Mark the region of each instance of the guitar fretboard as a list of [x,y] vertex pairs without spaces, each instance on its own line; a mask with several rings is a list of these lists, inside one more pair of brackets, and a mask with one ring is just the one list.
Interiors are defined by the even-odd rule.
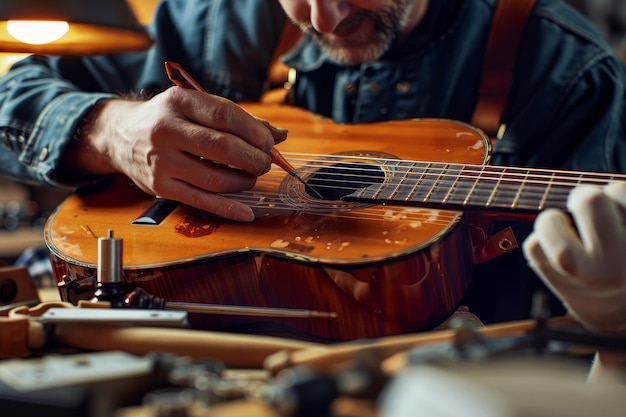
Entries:
[[579,185],[602,186],[614,181],[626,181],[626,175],[570,171],[549,170],[481,165],[469,165],[406,161],[389,161],[383,165],[384,181],[361,188],[344,197],[343,200],[384,204],[395,204],[457,210],[462,209],[487,209],[511,211],[537,212],[547,208],[557,208],[565,210],[568,196],[571,190]]

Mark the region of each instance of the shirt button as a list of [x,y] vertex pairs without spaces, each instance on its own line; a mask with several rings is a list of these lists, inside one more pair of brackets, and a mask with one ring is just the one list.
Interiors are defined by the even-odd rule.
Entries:
[[402,81],[397,84],[396,87],[397,92],[401,94],[405,94],[409,92],[410,88],[410,83],[406,81]]
[[369,89],[370,93],[374,94],[378,94],[380,90],[380,86],[378,84],[374,83],[372,83],[369,87]]
[[356,86],[352,83],[347,83],[345,87],[345,91],[348,96],[355,96],[357,91],[357,90]]
[[41,149],[39,156],[40,161],[44,161],[48,158],[49,154],[49,150],[47,146]]

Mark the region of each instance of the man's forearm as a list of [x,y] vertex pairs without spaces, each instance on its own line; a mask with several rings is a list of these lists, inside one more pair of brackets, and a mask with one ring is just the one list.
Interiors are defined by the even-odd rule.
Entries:
[[117,138],[117,128],[120,124],[120,115],[127,111],[130,107],[134,106],[135,102],[115,99],[101,100],[87,113],[78,126],[62,158],[61,167],[58,172],[58,176],[70,178],[81,175],[106,175],[120,172],[111,159],[114,151],[112,147],[116,146]]

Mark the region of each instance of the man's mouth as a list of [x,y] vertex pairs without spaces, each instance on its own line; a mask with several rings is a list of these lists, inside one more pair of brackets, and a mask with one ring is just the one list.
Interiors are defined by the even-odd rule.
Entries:
[[337,26],[333,32],[334,36],[342,37],[346,37],[354,33],[359,29],[366,18],[366,14],[362,13],[357,13],[350,16],[345,19]]

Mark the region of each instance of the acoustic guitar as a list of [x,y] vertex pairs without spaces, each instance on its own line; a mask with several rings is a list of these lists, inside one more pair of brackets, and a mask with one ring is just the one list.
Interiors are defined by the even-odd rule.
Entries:
[[304,309],[334,313],[337,317],[246,317],[226,315],[190,315],[193,327],[217,330],[265,326],[268,332],[286,328],[297,337],[330,340],[350,340],[428,330],[451,315],[470,284],[475,265],[474,252],[485,243],[491,216],[532,216],[546,207],[564,208],[569,189],[581,183],[604,184],[612,180],[624,180],[625,176],[553,171],[489,166],[490,142],[480,130],[456,121],[433,119],[408,120],[344,126],[292,107],[250,104],[243,106],[257,116],[289,130],[289,139],[277,147],[319,196],[277,166],[259,178],[254,189],[229,196],[252,206],[257,219],[251,223],[231,222],[199,210],[146,195],[123,176],[96,188],[80,190],[65,200],[47,220],[45,236],[57,282],[63,283],[67,276],[79,281],[95,277],[98,264],[98,240],[110,231],[123,240],[123,276],[129,290],[139,287],[170,302],[205,303],[274,308]]

